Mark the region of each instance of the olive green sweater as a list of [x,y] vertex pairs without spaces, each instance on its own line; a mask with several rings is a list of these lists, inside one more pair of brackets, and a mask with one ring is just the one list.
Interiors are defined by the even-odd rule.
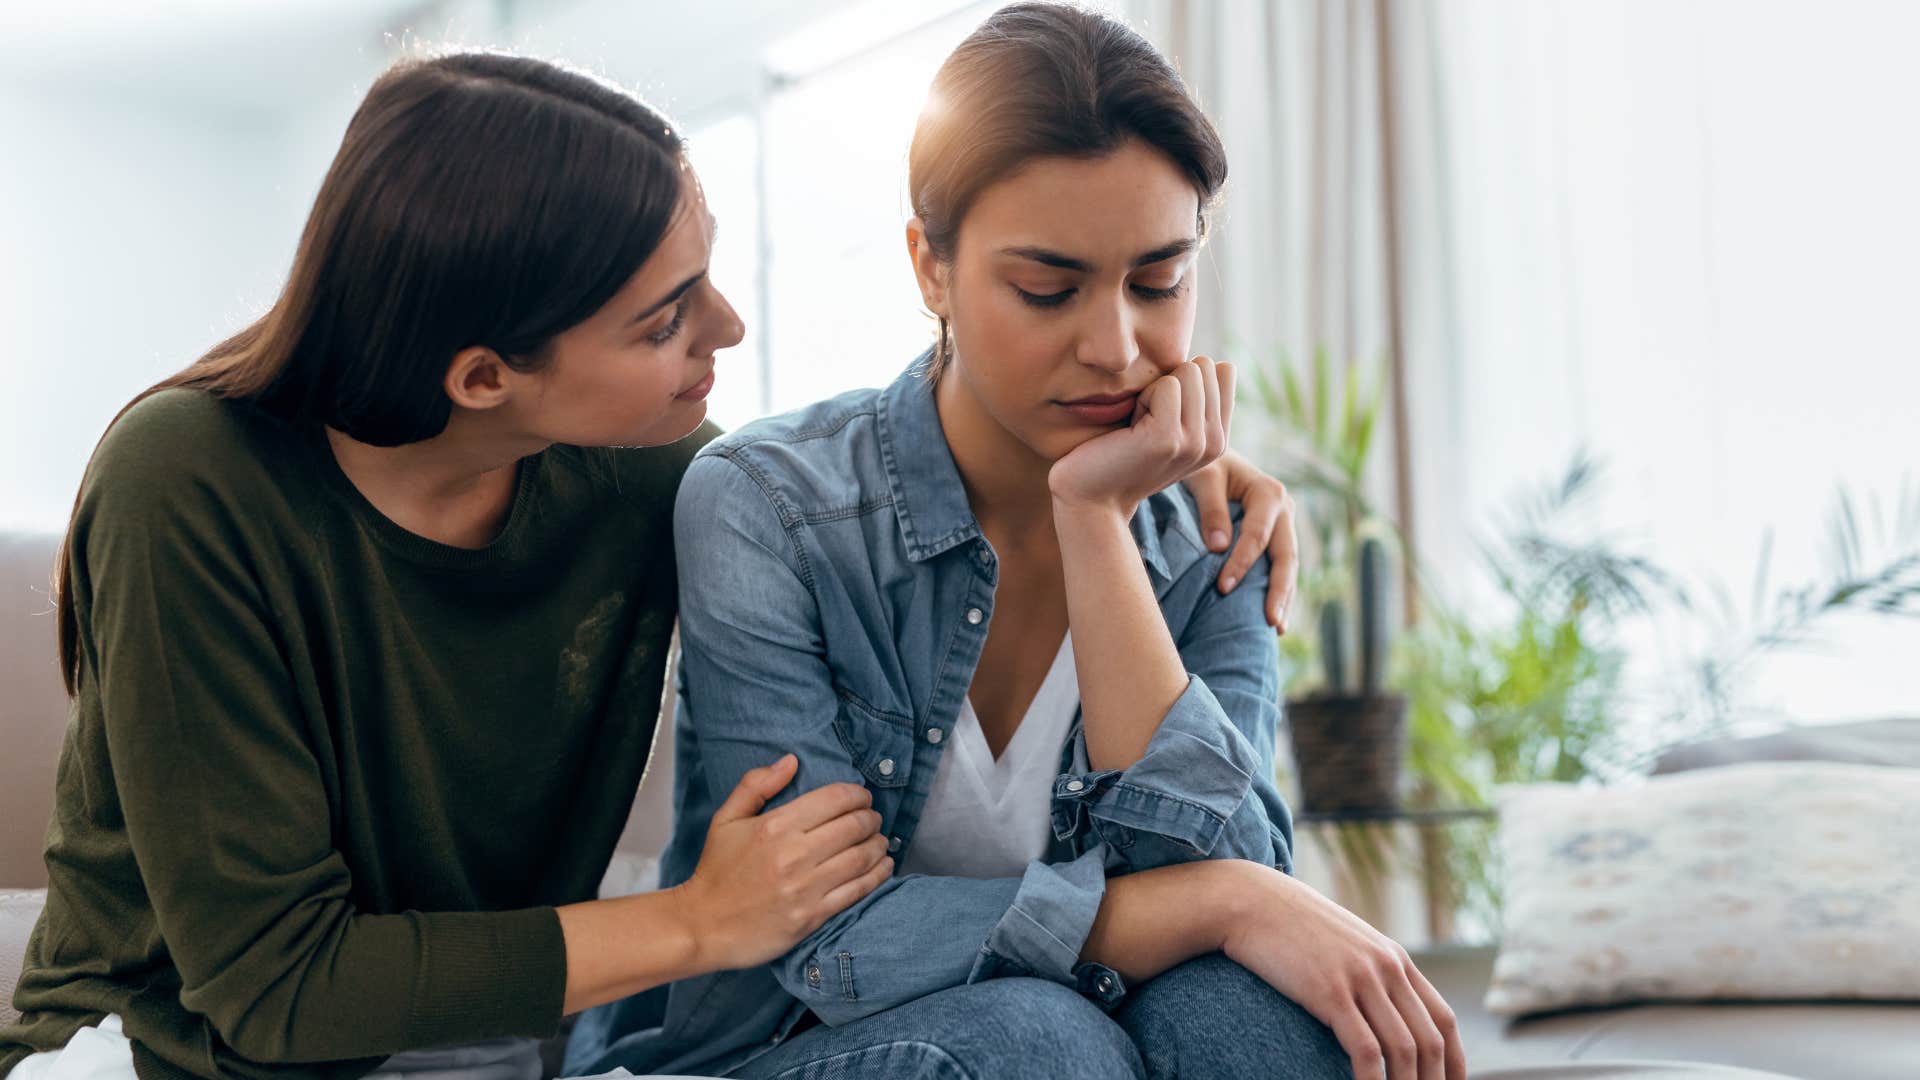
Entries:
[[77,1028],[120,1013],[140,1077],[359,1077],[396,1052],[506,1036],[549,1037],[561,1021],[566,953],[554,906],[593,898],[628,815],[657,721],[676,594],[669,510],[682,472],[711,427],[667,449],[606,451],[557,446],[521,461],[514,504],[498,538],[479,550],[426,541],[379,515],[339,470],[320,430],[303,430],[198,391],[170,390],[144,400],[109,431],[84,481],[68,559],[79,627],[79,687],[61,758],[46,855],[51,885],[15,1000],[24,1019],[0,1032],[0,1077],[29,1052],[62,1047]]

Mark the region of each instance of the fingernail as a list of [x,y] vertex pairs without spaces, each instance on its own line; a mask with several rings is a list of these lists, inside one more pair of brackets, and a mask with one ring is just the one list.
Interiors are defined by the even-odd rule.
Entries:
[[1238,579],[1232,576],[1227,576],[1222,583],[1224,589],[1230,591],[1236,586]]
[[1208,534],[1208,542],[1211,548],[1217,550],[1224,547],[1228,542],[1229,538],[1227,532],[1220,530],[1214,530]]

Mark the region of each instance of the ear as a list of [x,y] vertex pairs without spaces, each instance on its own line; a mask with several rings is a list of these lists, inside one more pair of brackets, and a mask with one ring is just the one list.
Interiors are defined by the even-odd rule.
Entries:
[[929,243],[921,220],[916,217],[907,222],[906,235],[908,253],[926,308],[936,316],[949,317],[947,295],[946,268],[938,259]]
[[511,370],[495,351],[484,347],[474,346],[457,352],[448,368],[442,387],[455,406],[472,410],[489,410],[504,404],[510,396]]

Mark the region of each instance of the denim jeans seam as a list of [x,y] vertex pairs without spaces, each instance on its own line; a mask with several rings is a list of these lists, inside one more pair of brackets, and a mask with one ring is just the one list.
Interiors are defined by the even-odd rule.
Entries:
[[828,1065],[880,1052],[890,1051],[902,1047],[912,1047],[937,1058],[939,1063],[964,1080],[979,1080],[945,1049],[936,1043],[917,1039],[901,1039],[863,1047],[827,1057],[804,1062],[772,1075],[766,1080],[795,1080],[815,1069],[823,1069]]

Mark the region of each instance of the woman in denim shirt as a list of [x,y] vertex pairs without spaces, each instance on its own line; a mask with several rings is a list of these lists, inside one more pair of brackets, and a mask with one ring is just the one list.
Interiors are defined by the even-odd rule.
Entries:
[[[692,871],[713,809],[747,769],[791,751],[800,759],[795,792],[847,780],[864,784],[900,871],[769,966],[703,977],[590,1014],[576,1031],[568,1069],[710,1070],[745,1076],[1283,1076],[1464,1077],[1452,1014],[1398,946],[1290,877],[1291,820],[1270,776],[1279,689],[1272,630],[1262,614],[1265,562],[1225,596],[1213,586],[1224,559],[1202,542],[1193,502],[1174,482],[1223,452],[1234,397],[1231,365],[1188,359],[1201,233],[1227,167],[1219,140],[1164,59],[1122,24],[1074,8],[1018,4],[993,15],[942,67],[913,142],[907,248],[927,306],[940,320],[939,344],[886,389],[854,392],[720,437],[690,467],[675,507],[683,650],[676,830],[661,876],[671,886]],[[995,817],[995,800],[967,796],[964,769],[1016,786],[1039,777],[1029,813]],[[1052,743],[1016,738],[1052,721]]]

